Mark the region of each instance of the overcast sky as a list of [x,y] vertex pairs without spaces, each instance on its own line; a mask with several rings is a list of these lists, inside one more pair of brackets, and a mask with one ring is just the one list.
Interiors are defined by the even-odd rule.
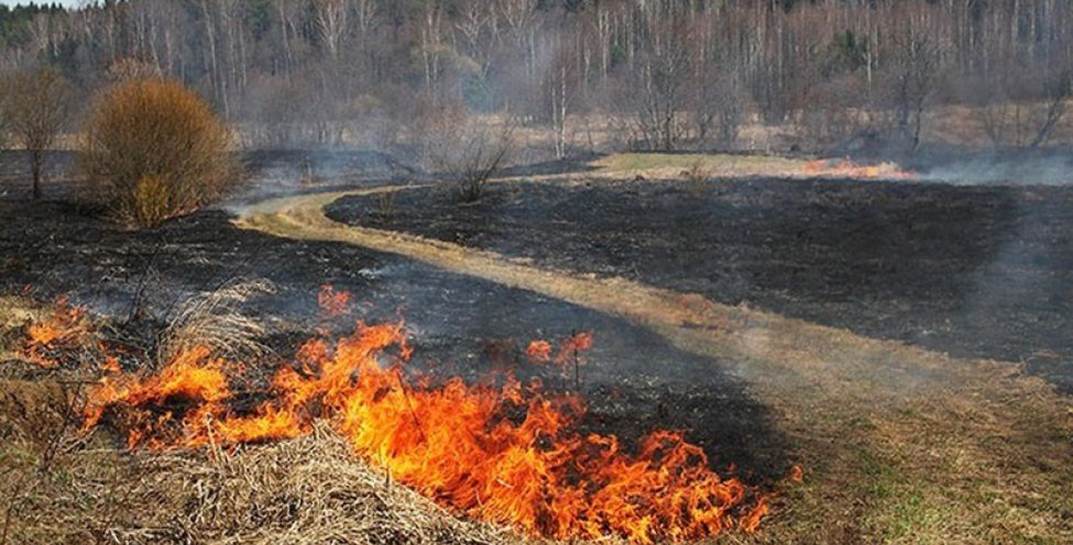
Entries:
[[[33,3],[42,4],[50,4],[54,2],[70,7],[76,7],[82,3],[82,0],[34,0]],[[4,4],[9,6],[13,6],[19,4],[28,4],[32,2],[29,0],[0,0],[0,4]]]

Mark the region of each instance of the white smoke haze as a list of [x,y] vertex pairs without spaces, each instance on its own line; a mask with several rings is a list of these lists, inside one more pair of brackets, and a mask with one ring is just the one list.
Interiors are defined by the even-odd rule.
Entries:
[[945,183],[954,185],[1011,186],[1066,186],[1073,185],[1073,156],[1053,156],[1043,157],[1030,155],[1022,157],[994,156],[952,161],[918,173],[916,179],[921,181]]

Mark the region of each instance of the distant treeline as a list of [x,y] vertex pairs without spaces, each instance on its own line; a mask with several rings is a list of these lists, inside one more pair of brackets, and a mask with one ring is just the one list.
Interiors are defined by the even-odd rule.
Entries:
[[18,47],[28,43],[32,35],[30,29],[32,22],[36,15],[41,14],[59,15],[65,13],[64,7],[57,3],[30,3],[18,4],[13,7],[5,4],[0,4],[0,47]]
[[547,128],[560,155],[596,120],[624,146],[665,149],[731,147],[745,121],[789,128],[806,141],[822,146],[858,134],[882,134],[913,149],[936,105],[970,106],[972,119],[996,146],[1040,146],[1048,143],[1062,124],[1073,77],[1073,3],[1068,0],[176,0],[110,0],[72,11],[56,7],[0,8],[0,68],[12,70],[45,62],[60,68],[75,84],[90,90],[129,70],[147,70],[175,77],[200,90],[229,119],[244,126],[260,142],[278,143],[298,139],[327,143],[360,137],[379,145],[397,144],[446,106],[472,113],[504,114],[528,126]]

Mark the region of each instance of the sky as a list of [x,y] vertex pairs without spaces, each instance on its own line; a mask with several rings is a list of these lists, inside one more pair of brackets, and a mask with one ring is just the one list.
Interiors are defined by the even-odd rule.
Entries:
[[[82,2],[82,0],[33,0],[34,3],[41,4],[50,4],[54,2],[69,7],[78,7]],[[29,4],[32,0],[0,0],[0,4],[11,6],[19,4]]]

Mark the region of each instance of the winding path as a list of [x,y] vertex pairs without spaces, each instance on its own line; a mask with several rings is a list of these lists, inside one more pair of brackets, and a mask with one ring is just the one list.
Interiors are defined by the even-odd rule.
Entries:
[[443,269],[538,293],[599,312],[618,316],[659,333],[680,349],[734,364],[742,377],[758,379],[776,374],[783,379],[793,377],[818,386],[852,378],[857,390],[863,382],[881,384],[884,390],[913,388],[954,371],[951,358],[896,342],[869,339],[844,330],[822,326],[761,311],[717,303],[697,294],[676,292],[617,277],[604,277],[560,271],[536,265],[529,261],[408,234],[349,225],[327,218],[323,208],[343,196],[367,195],[400,190],[399,185],[368,189],[287,197],[260,202],[243,211],[235,223],[241,227],[281,237],[347,243],[382,252],[398,254]]

